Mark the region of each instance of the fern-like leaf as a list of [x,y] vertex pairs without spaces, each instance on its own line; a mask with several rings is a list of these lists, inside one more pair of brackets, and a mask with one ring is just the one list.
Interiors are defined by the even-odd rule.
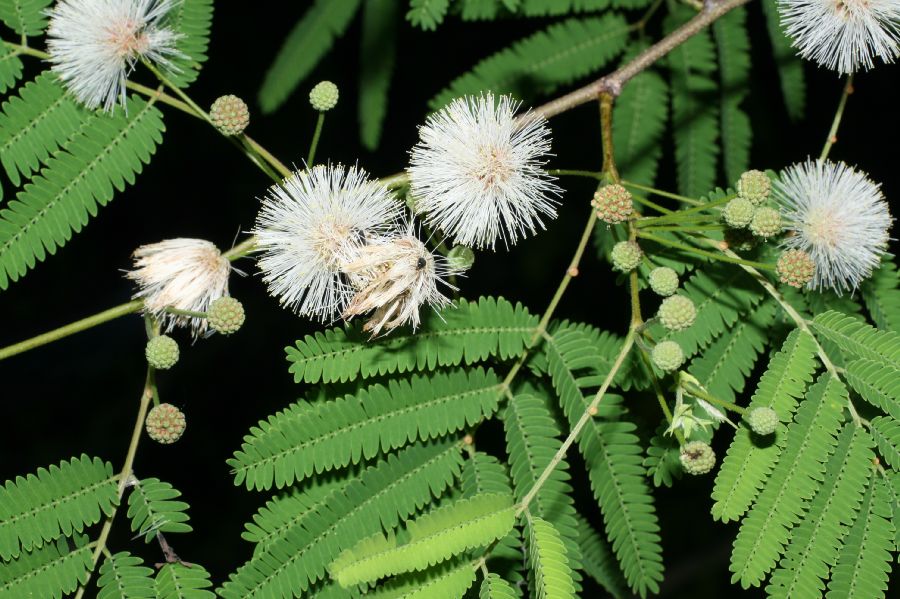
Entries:
[[392,579],[376,592],[366,594],[365,597],[373,599],[430,599],[439,597],[443,599],[462,599],[475,581],[476,573],[474,565],[466,559],[449,560],[437,566],[420,572],[414,572]]
[[815,316],[812,325],[813,329],[838,346],[848,361],[854,358],[864,358],[883,363],[891,367],[900,369],[900,333],[894,332],[880,331],[858,318],[832,311]]
[[900,275],[892,255],[886,254],[882,259],[882,264],[862,286],[862,295],[866,306],[874,322],[878,328],[892,331],[900,331]]
[[155,599],[156,595],[152,569],[144,566],[143,561],[127,552],[119,552],[105,559],[99,571],[99,577],[97,581],[98,590],[97,599]]
[[206,590],[213,586],[208,572],[201,566],[197,564],[186,565],[179,563],[165,564],[156,575],[155,581],[156,599],[213,599],[215,596],[213,592]]
[[248,488],[267,489],[274,485],[280,489],[312,474],[374,458],[379,452],[396,449],[418,439],[425,440],[436,438],[475,424],[495,412],[503,390],[501,380],[492,372],[478,368],[468,372],[456,371],[389,381],[386,387],[379,384],[342,399],[312,404],[300,404],[263,422],[246,437],[242,447],[229,462],[235,472],[235,484],[246,484]]
[[443,22],[451,0],[409,0],[409,9],[406,16],[407,20],[412,24],[424,30],[435,30],[439,24]]
[[141,99],[129,99],[127,115],[118,110],[114,115],[95,119],[66,146],[66,151],[58,153],[49,159],[45,168],[0,213],[0,289],[6,289],[10,279],[16,280],[67,242],[73,232],[78,232],[99,209],[113,198],[115,190],[123,190],[150,159],[160,141],[164,128],[161,114],[157,108]]
[[880,416],[872,419],[870,432],[875,440],[880,454],[885,461],[895,470],[900,469],[900,422],[890,417]]
[[444,492],[458,478],[462,465],[460,446],[456,441],[423,445],[413,445],[367,469],[357,478],[336,489],[311,509],[299,516],[280,532],[280,537],[236,571],[219,591],[226,599],[240,599],[278,595],[298,595],[306,591],[325,574],[325,568],[339,553],[359,540],[384,530],[390,531],[406,518]]
[[623,177],[631,181],[651,186],[655,180],[659,161],[662,155],[661,139],[664,132],[668,115],[668,87],[664,79],[658,74],[652,71],[644,71],[629,82],[623,89],[615,104],[613,116],[613,145],[615,149],[617,166]]
[[329,566],[330,575],[342,586],[349,587],[375,581],[388,576],[426,569],[470,549],[487,545],[505,536],[514,526],[515,510],[510,494],[489,493],[450,503],[408,522],[399,539],[397,535],[377,534],[361,540],[357,544],[341,553]]
[[388,104],[388,93],[393,73],[397,45],[396,28],[399,15],[399,0],[370,0],[364,3],[362,21],[362,36],[360,50],[360,64],[358,114],[360,123],[360,140],[367,149],[374,150],[378,147]]
[[582,559],[582,564],[584,572],[616,599],[632,596],[629,591],[616,562],[615,556],[607,541],[598,534],[587,520],[580,515],[577,517],[579,534],[578,543]]
[[786,433],[786,446],[753,507],[743,521],[734,545],[731,561],[732,582],[740,581],[743,588],[758,585],[769,570],[774,566],[790,536],[790,529],[802,520],[824,474],[826,460],[835,446],[843,411],[848,398],[846,389],[838,379],[826,375],[812,386]]
[[14,87],[23,74],[23,64],[18,54],[13,50],[4,46],[0,46],[0,94],[4,94],[10,89]]
[[762,6],[765,17],[780,81],[783,98],[789,116],[796,121],[804,116],[806,87],[804,72],[804,62],[798,57],[791,41],[782,30],[776,2],[763,2]]
[[177,500],[182,494],[168,483],[153,478],[142,479],[134,485],[128,500],[128,516],[131,520],[131,530],[139,536],[145,536],[145,543],[154,540],[157,532],[166,533],[179,533],[190,532],[193,528],[187,523],[189,518],[186,512],[189,504]]
[[502,298],[481,298],[476,303],[461,299],[439,313],[431,313],[423,318],[423,324],[416,333],[398,334],[373,340],[357,326],[331,329],[308,336],[285,350],[295,382],[322,383],[341,382],[387,374],[426,370],[447,366],[470,365],[494,357],[506,360],[518,356],[533,336],[539,319],[529,314],[521,304],[514,305]]
[[30,552],[22,552],[17,559],[7,562],[0,562],[0,599],[19,599],[26,598],[57,599],[75,591],[78,586],[86,582],[92,565],[93,548],[88,545],[86,537],[75,537],[75,548],[71,548],[67,539],[62,538],[53,543],[48,543]]
[[288,35],[270,67],[267,71],[259,93],[259,102],[263,113],[272,113],[281,106],[330,49],[334,42],[347,28],[359,8],[360,0],[316,0],[294,27]]
[[524,39],[480,62],[469,72],[452,81],[450,86],[430,101],[430,108],[438,109],[457,97],[476,94],[489,90],[499,94],[510,94],[522,98],[529,98],[535,93],[549,93],[558,87],[603,68],[624,49],[630,29],[622,15],[608,14],[598,18],[572,19],[551,25],[546,29]]
[[478,599],[518,599],[519,596],[514,587],[495,573],[491,573],[483,579],[480,587]]
[[206,54],[209,43],[209,37],[213,13],[213,0],[180,0],[168,14],[167,19],[170,28],[181,36],[176,43],[176,50],[181,54],[171,57],[171,68],[167,69],[167,78],[178,87],[185,87],[195,81],[203,64],[208,59]]
[[0,21],[22,36],[36,36],[42,33],[48,23],[47,15],[45,10],[53,0],[0,0]]
[[21,550],[29,551],[62,535],[70,536],[99,521],[102,514],[109,515],[118,501],[116,480],[113,475],[112,465],[99,459],[84,455],[48,468],[39,468],[36,474],[29,474],[25,477],[17,477],[15,481],[8,481],[0,489],[0,557],[7,559],[18,556]]
[[553,16],[581,12],[598,10],[608,8],[610,4],[610,0],[523,0],[521,9],[521,13],[526,16]]
[[740,106],[747,94],[749,87],[750,57],[750,41],[746,23],[746,9],[742,6],[726,14],[715,22],[712,29],[718,52],[720,80],[720,117],[724,168],[727,179],[732,186],[749,167],[752,130],[749,117]]
[[647,475],[652,478],[655,487],[665,486],[670,488],[676,478],[681,478],[683,470],[680,460],[680,447],[674,436],[663,434],[667,427],[662,423],[650,439],[646,452],[647,454],[643,461],[643,465],[647,470]]
[[529,516],[528,523],[529,551],[529,566],[534,574],[535,586],[535,594],[538,599],[561,599],[576,598],[576,592],[572,577],[572,570],[568,561],[566,546],[558,531],[551,523],[536,516]]
[[799,400],[803,396],[816,368],[816,348],[814,339],[807,332],[795,330],[786,339],[780,351],[772,357],[747,409],[751,410],[761,407],[767,407],[775,410],[781,422],[776,430],[774,440],[758,438],[745,426],[739,427],[719,470],[712,495],[713,501],[712,516],[725,522],[738,519],[744,514],[764,484],[786,444],[787,423],[791,422]]
[[864,359],[858,359],[846,365],[846,379],[849,385],[867,401],[889,414],[895,419],[900,420],[900,370],[879,361]]

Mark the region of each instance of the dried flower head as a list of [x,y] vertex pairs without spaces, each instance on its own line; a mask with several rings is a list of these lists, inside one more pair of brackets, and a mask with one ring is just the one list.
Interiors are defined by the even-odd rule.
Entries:
[[133,254],[135,269],[126,273],[126,277],[137,282],[139,289],[134,295],[134,299],[144,299],[144,310],[159,319],[166,331],[170,331],[176,326],[191,326],[195,336],[205,332],[207,325],[206,319],[168,314],[165,308],[172,308],[196,312],[206,312],[213,301],[228,294],[228,284],[231,264],[211,242],[199,239],[177,238],[139,247]]
[[342,265],[352,260],[360,248],[371,240],[388,236],[395,228],[403,207],[384,186],[370,179],[364,170],[355,167],[320,165],[306,171],[298,172],[271,188],[263,202],[253,232],[258,238],[257,247],[263,252],[258,262],[271,294],[300,314],[326,322],[341,314],[355,292],[342,270]]
[[785,169],[775,187],[775,199],[784,217],[786,229],[789,233],[782,243],[783,248],[805,250],[815,263],[815,273],[808,286],[813,289],[831,288],[839,293],[854,290],[878,265],[889,240],[888,232],[893,220],[879,185],[871,181],[866,174],[841,163],[809,160]]
[[374,311],[364,328],[375,336],[408,323],[415,330],[420,323],[419,307],[426,304],[437,309],[448,304],[450,300],[439,290],[439,284],[452,288],[447,281],[448,276],[458,273],[443,256],[432,254],[416,235],[412,223],[405,226],[405,232],[394,237],[376,240],[360,248],[357,257],[342,267],[357,291],[342,315],[347,319]]
[[560,191],[543,168],[543,158],[550,150],[549,131],[543,119],[526,116],[518,121],[514,116],[519,105],[507,96],[486,95],[478,97],[462,97],[431,116],[419,130],[420,140],[411,152],[410,180],[411,195],[415,197],[417,211],[425,215],[426,222],[443,230],[457,243],[478,248],[493,248],[499,238],[505,244],[511,244],[543,227],[542,216],[555,217],[555,201],[551,197]]
[[853,73],[861,68],[869,69],[874,66],[873,58],[878,57],[887,63],[893,62],[900,54],[900,0],[778,0],[778,8],[782,24],[800,55],[832,70],[845,74]]
[[182,54],[174,47],[181,36],[165,25],[167,15],[181,0],[60,0],[49,13],[48,50],[53,68],[70,92],[81,102],[91,109],[102,105],[104,110],[111,111],[118,100],[124,107],[126,95],[125,85],[127,76],[138,60],[147,60],[167,69],[173,69],[171,59]]

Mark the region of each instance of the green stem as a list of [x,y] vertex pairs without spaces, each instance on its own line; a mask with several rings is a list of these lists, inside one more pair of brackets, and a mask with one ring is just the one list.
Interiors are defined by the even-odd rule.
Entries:
[[248,255],[254,251],[257,240],[256,236],[251,236],[246,239],[223,254],[228,260],[233,261]]
[[837,140],[837,134],[847,102],[849,96],[853,91],[853,74],[847,75],[847,77],[837,109],[822,151],[820,155],[820,160],[825,160],[828,156],[832,147]]
[[682,250],[715,260],[720,261],[773,271],[776,267],[774,265],[741,259],[735,255],[730,255],[711,252],[693,246],[670,240],[649,233],[639,232],[638,237],[671,247]]
[[719,216],[714,214],[703,214],[704,211],[727,203],[735,197],[730,195],[719,199],[705,203],[701,205],[660,216],[641,219],[638,223],[638,226],[648,226],[698,220],[718,220]]
[[695,385],[690,383],[682,384],[682,387],[687,393],[710,403],[734,412],[743,416],[747,410],[733,403],[718,398],[706,392]]
[[324,122],[325,116],[325,112],[319,112],[307,159],[307,168],[312,168],[314,159]]
[[696,206],[703,205],[704,202],[691,198],[640,184],[625,180],[619,181],[623,186],[640,190],[651,194],[676,200]]
[[660,205],[653,202],[640,194],[636,194],[632,193],[632,199],[636,202],[640,204],[653,209],[663,214],[669,214],[673,213],[673,211]]
[[603,172],[598,172],[583,170],[559,169],[548,169],[548,174],[555,176],[569,176],[584,177],[602,181],[603,176]]
[[714,231],[723,230],[724,226],[720,224],[701,225],[689,225],[685,226],[679,225],[671,225],[655,226],[639,229],[643,232],[676,231],[674,232],[706,231]]
[[[668,424],[671,425],[673,421],[673,415],[667,403],[659,381],[652,367],[650,358],[646,350],[641,348],[641,356],[644,367],[650,378],[656,396],[661,409]],[[684,435],[682,430],[679,428],[674,431],[675,436],[680,445],[684,445],[685,441]]]

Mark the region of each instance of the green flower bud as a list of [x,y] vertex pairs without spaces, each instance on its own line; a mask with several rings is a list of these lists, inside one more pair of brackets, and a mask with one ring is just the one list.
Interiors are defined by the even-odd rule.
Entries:
[[659,295],[665,297],[670,296],[675,293],[678,288],[679,280],[676,271],[668,267],[657,267],[650,272],[649,279],[649,283],[652,290]]
[[311,104],[314,109],[320,112],[325,112],[330,110],[336,106],[339,96],[339,91],[337,86],[333,83],[329,81],[322,81],[313,87],[309,95],[309,99]]
[[760,206],[765,203],[770,194],[771,188],[771,182],[768,176],[764,172],[757,170],[751,170],[742,174],[737,184],[737,191],[741,197],[748,200],[755,206]]
[[654,364],[659,368],[665,372],[671,372],[677,370],[684,363],[685,357],[682,349],[680,345],[673,341],[662,341],[655,346],[651,353],[651,357]]
[[809,254],[803,250],[795,249],[791,249],[782,253],[777,262],[776,267],[776,271],[781,282],[797,288],[801,288],[813,279],[815,272],[815,264]]
[[614,269],[623,272],[628,272],[634,269],[640,264],[643,254],[639,245],[633,241],[623,241],[615,244],[611,253],[612,264]]
[[621,185],[617,184],[613,184],[602,187],[595,193],[592,201],[592,205],[597,211],[598,218],[603,221],[610,224],[615,224],[623,222],[629,219],[634,212],[631,193]]
[[214,126],[222,133],[227,136],[241,135],[249,124],[250,115],[248,107],[244,101],[238,97],[233,95],[225,95],[218,98],[212,105],[210,112],[210,118]]
[[175,442],[180,439],[184,432],[186,427],[186,420],[184,415],[179,409],[172,405],[167,403],[162,403],[150,410],[145,421],[145,428],[151,439],[162,444],[170,444]]
[[707,443],[700,441],[691,441],[682,446],[680,452],[680,460],[685,472],[694,475],[700,475],[705,474],[711,471],[715,465],[716,458],[713,450]]
[[475,255],[472,249],[463,245],[456,245],[448,252],[447,259],[450,268],[458,272],[464,272],[472,268],[475,260]]
[[172,338],[166,335],[162,335],[153,338],[148,341],[145,347],[145,356],[148,362],[154,369],[165,370],[169,369],[176,364],[179,358],[179,348],[177,342]]
[[225,296],[217,299],[212,303],[207,313],[207,320],[211,328],[215,331],[224,335],[229,335],[238,331],[241,327],[245,320],[245,314],[244,309],[240,301],[233,297]]
[[753,410],[746,416],[746,420],[752,431],[759,435],[765,436],[774,433],[779,422],[778,414],[773,409],[766,407],[761,407]]
[[768,207],[762,207],[757,209],[750,224],[750,229],[755,236],[765,239],[779,234],[782,230],[781,214],[776,210]]
[[748,200],[741,197],[730,200],[726,205],[722,213],[723,218],[728,226],[735,228],[743,228],[750,224],[752,220],[756,210],[755,206]]
[[659,308],[657,315],[665,328],[672,331],[679,331],[690,327],[694,322],[696,318],[696,309],[694,304],[689,298],[679,295],[674,295],[663,300]]

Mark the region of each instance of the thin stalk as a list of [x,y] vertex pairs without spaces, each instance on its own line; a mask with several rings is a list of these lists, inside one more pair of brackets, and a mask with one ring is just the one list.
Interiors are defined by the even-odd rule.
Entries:
[[825,160],[828,156],[832,147],[837,141],[837,134],[847,102],[849,95],[853,93],[853,74],[847,75],[847,77],[837,109],[830,129],[820,156],[820,160]]
[[622,179],[621,184],[626,187],[637,189],[651,194],[676,200],[696,206],[703,205],[703,202],[695,199],[640,184]]
[[649,233],[639,232],[638,237],[671,247],[682,250],[715,260],[772,271],[776,268],[774,265],[753,261],[745,260],[733,254],[723,254],[707,251],[693,246],[670,240]]
[[719,217],[717,215],[707,214],[701,214],[707,210],[725,204],[734,199],[734,195],[729,195],[722,198],[700,204],[691,208],[677,211],[670,214],[656,217],[647,218],[640,221],[641,226],[648,226],[651,224],[664,224],[672,222],[678,222],[695,218],[708,219],[714,219]]
[[312,167],[324,122],[325,116],[325,112],[320,111],[317,120],[307,159],[307,167],[310,168]]
[[[640,353],[644,367],[650,378],[658,402],[668,424],[671,425],[673,421],[673,415],[667,403],[659,381],[651,365],[650,358],[646,350],[642,348]],[[675,436],[681,446],[685,443],[684,434],[680,428],[674,431]]]
[[658,204],[641,195],[632,193],[632,199],[636,202],[640,204],[655,210],[663,214],[669,214],[673,213],[673,211]]
[[555,176],[570,176],[590,178],[597,180],[601,180],[604,176],[602,172],[598,172],[583,170],[557,169],[548,169],[548,174]]
[[682,387],[687,393],[710,403],[731,411],[736,413],[742,416],[746,413],[745,409],[733,403],[716,397],[701,389],[692,383],[682,384]]
[[720,224],[696,225],[689,224],[685,225],[674,225],[654,226],[640,229],[643,231],[648,232],[669,231],[683,232],[698,231],[716,231],[723,230],[724,226]]

